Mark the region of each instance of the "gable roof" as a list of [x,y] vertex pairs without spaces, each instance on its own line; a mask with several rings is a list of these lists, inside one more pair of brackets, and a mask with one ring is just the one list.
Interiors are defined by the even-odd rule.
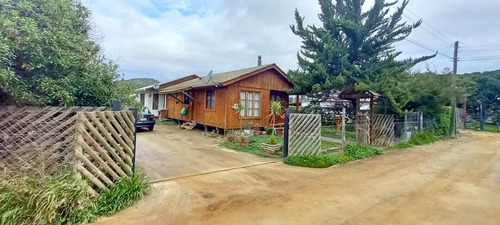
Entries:
[[193,79],[182,83],[165,88],[159,90],[162,93],[172,93],[195,88],[208,87],[216,86],[216,87],[228,85],[270,69],[275,69],[285,80],[291,84],[286,75],[276,64],[269,64],[265,65],[236,70],[222,73],[214,74],[210,77],[208,75],[197,79]]
[[[194,74],[192,75],[191,75],[183,77],[173,80],[167,82],[159,83],[159,88],[158,90],[182,83],[190,80],[197,79],[200,77],[195,74]],[[156,85],[151,85],[143,87],[142,87],[135,90],[134,92],[139,92],[143,91],[152,90],[154,91],[154,86]]]

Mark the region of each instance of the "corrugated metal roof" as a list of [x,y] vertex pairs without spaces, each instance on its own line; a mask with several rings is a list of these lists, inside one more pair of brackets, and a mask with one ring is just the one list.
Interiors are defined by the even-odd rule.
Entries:
[[275,64],[269,64],[253,67],[237,70],[222,73],[214,74],[210,78],[208,75],[203,77],[194,79],[169,87],[160,90],[160,92],[165,93],[171,93],[190,89],[194,88],[214,86],[219,85],[223,83],[234,79],[244,75],[249,74],[260,69],[274,65]]
[[[192,74],[194,75],[191,75],[183,77],[173,80],[165,82],[159,83],[158,84],[161,90],[162,86],[167,86],[171,84],[175,84],[179,81],[183,80],[184,79],[197,79],[199,78],[196,74]],[[142,87],[135,90],[135,92],[138,92],[145,91],[149,89],[153,90],[153,87],[156,85],[151,85],[143,87]],[[162,87],[165,88],[167,87]]]

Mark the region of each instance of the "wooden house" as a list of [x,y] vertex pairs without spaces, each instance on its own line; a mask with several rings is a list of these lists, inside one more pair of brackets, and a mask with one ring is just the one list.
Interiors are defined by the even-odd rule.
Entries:
[[[200,78],[195,78],[185,82],[165,88],[160,90],[160,93],[166,94],[167,118],[183,121],[194,121],[198,124],[219,129],[235,129],[240,128],[240,116],[242,119],[242,125],[249,124],[253,127],[262,127],[269,126],[271,120],[268,116],[269,112],[269,105],[272,100],[282,101],[284,107],[288,107],[288,95],[286,91],[292,87],[292,83],[287,78],[285,73],[275,64],[269,64],[238,70],[205,76]],[[240,103],[246,108],[240,115],[233,109],[234,105]],[[278,118],[276,123],[283,123],[283,118]],[[181,113],[182,108],[187,108],[185,114]]]

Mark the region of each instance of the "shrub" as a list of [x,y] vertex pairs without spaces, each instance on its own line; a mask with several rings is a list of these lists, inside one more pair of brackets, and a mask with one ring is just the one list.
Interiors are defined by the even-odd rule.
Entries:
[[12,177],[7,180],[2,180],[0,188],[0,224],[6,225],[23,224],[39,224],[71,222],[75,222],[75,216],[84,214],[83,211],[92,207],[92,202],[86,192],[87,182],[75,178],[70,169],[53,176],[46,176],[38,174],[25,174],[18,177]]
[[345,153],[355,158],[356,159],[361,159],[369,157],[374,155],[378,155],[382,154],[382,150],[379,149],[374,147],[355,142],[355,143],[348,143],[345,149]]
[[413,136],[412,137],[408,143],[408,144],[413,145],[422,145],[432,143],[437,141],[437,138],[433,133],[429,132],[423,132]]
[[274,145],[276,145],[278,143],[276,138],[275,135],[271,134],[269,138],[267,144]]
[[287,164],[297,166],[315,168],[326,168],[331,166],[326,161],[325,157],[323,156],[317,156],[305,155],[303,156],[289,156],[285,158],[284,163]]
[[402,149],[414,147],[414,145],[413,145],[408,142],[401,142],[397,144],[388,148],[389,149]]
[[144,174],[138,172],[135,176],[131,177],[125,177],[120,179],[107,191],[102,192],[98,199],[95,202],[98,215],[111,215],[117,212],[122,209],[126,208],[134,204],[143,196],[149,192],[150,188],[150,184],[145,178]]
[[77,179],[71,170],[67,170],[53,176],[31,175],[25,175],[1,181],[0,192],[0,224],[4,225],[27,224],[67,224],[91,222],[103,215],[110,215],[133,204],[142,196],[147,193],[150,187],[148,182],[144,179],[144,175],[138,174],[132,177],[122,178],[116,182],[114,186],[107,191],[102,192],[96,200],[92,200],[87,191],[88,184],[85,180]]
[[435,135],[440,136],[449,136],[450,123],[451,107],[446,107],[444,111],[444,112],[438,114],[438,115],[433,125],[433,131]]
[[273,134],[273,128],[271,127],[265,127],[265,131],[266,135],[270,135]]
[[325,155],[325,159],[327,163],[333,165],[337,164],[341,164],[356,160],[354,157],[348,154],[344,153],[337,153],[339,154],[335,154]]

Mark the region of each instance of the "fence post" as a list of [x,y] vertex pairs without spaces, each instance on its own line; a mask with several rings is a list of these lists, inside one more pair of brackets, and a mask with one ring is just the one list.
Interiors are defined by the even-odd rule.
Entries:
[[117,100],[113,100],[112,103],[112,111],[120,111],[121,109],[121,101]]
[[346,111],[345,106],[342,110],[342,150],[344,151],[346,145],[345,130],[345,123]]
[[424,131],[423,122],[423,112],[419,112],[420,116],[420,132],[423,132]]
[[137,130],[137,126],[138,114],[138,110],[134,108],[132,108],[133,114],[135,119],[134,124],[134,138],[133,143],[134,147],[133,150],[132,167],[132,171],[135,176],[136,158],[136,148]]
[[283,152],[283,156],[285,159],[288,155],[288,151],[289,135],[289,118],[291,109],[287,109],[289,108],[285,109],[285,113],[284,128],[284,141]]

